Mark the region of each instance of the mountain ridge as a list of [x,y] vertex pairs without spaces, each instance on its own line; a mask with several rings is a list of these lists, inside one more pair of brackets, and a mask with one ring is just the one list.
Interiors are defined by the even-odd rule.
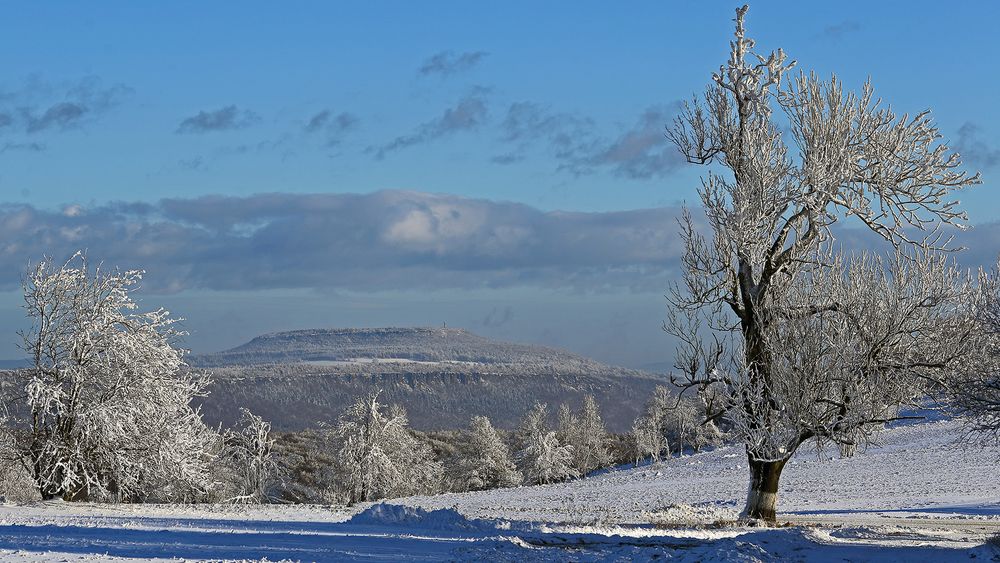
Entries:
[[484,337],[462,328],[430,327],[376,327],[372,328],[320,328],[273,332],[260,335],[241,345],[215,353],[195,355],[188,359],[191,366],[208,367],[306,361],[368,359],[404,359],[422,361],[463,361],[485,363],[523,363],[560,361],[575,363],[601,363],[562,349],[534,344],[513,343]]

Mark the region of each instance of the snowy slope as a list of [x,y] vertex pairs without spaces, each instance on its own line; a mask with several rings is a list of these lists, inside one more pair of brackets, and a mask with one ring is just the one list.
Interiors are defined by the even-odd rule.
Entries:
[[353,561],[429,561],[452,560],[501,561],[624,561],[662,558],[679,561],[1000,561],[1000,552],[987,540],[1000,530],[1000,480],[996,479],[1000,449],[954,444],[962,429],[957,423],[945,421],[887,430],[880,445],[847,460],[820,458],[813,452],[803,452],[786,469],[779,506],[784,516],[808,525],[772,529],[703,525],[735,517],[746,486],[746,467],[739,448],[728,448],[557,485],[404,499],[351,511],[314,506],[225,507],[215,506],[119,506],[53,503],[26,506],[0,505],[0,556],[7,560],[37,561],[90,560],[120,557],[214,559]]
[[[1000,517],[1000,449],[955,442],[963,434],[960,424],[951,420],[900,427],[883,433],[878,444],[850,459],[838,459],[831,450],[820,456],[814,449],[803,448],[783,471],[778,510],[785,515],[799,517],[829,514],[875,515],[895,511],[916,511],[928,514],[954,514],[963,517]],[[628,524],[646,522],[672,505],[699,505],[708,519],[735,518],[745,499],[748,479],[746,460],[741,447],[731,446],[708,452],[563,484],[413,499],[412,503],[429,508],[457,506],[465,513],[476,517]]]

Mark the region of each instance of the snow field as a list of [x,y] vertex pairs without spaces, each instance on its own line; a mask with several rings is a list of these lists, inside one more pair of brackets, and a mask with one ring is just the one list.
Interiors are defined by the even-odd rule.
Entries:
[[260,506],[103,505],[54,502],[29,505],[0,505],[0,559],[26,561],[86,561],[119,558],[168,559],[347,561],[625,561],[659,559],[674,561],[1000,561],[1000,553],[989,540],[1000,530],[1000,487],[994,469],[1000,450],[955,443],[961,424],[944,420],[885,431],[880,444],[845,460],[804,449],[785,469],[778,516],[800,525],[780,528],[757,528],[732,525],[746,491],[747,469],[740,447],[730,447],[560,484],[402,499],[348,509],[304,505]]

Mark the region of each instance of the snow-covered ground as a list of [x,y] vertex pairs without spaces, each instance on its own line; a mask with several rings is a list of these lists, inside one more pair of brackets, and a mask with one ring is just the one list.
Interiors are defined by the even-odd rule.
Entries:
[[903,427],[885,432],[879,445],[844,461],[804,450],[785,469],[779,503],[780,517],[797,525],[767,530],[732,525],[746,491],[747,469],[739,447],[732,447],[558,485],[403,499],[350,511],[314,506],[114,506],[55,502],[30,505],[0,505],[0,557],[11,560],[103,560],[112,558],[373,561],[426,560],[540,561],[545,560],[600,561],[664,559],[683,561],[935,561],[1000,560],[1000,553],[988,539],[1000,532],[1000,449],[956,444],[962,428],[956,422],[942,421]]

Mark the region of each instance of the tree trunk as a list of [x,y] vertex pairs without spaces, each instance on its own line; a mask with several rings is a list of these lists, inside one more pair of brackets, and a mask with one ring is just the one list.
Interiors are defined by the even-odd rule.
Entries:
[[849,458],[854,456],[857,450],[857,445],[853,443],[849,444],[841,443],[839,446],[840,458]]
[[787,460],[773,461],[761,461],[748,459],[750,470],[750,482],[746,506],[741,516],[745,518],[762,520],[773,524],[776,520],[776,513],[777,493],[781,472]]

